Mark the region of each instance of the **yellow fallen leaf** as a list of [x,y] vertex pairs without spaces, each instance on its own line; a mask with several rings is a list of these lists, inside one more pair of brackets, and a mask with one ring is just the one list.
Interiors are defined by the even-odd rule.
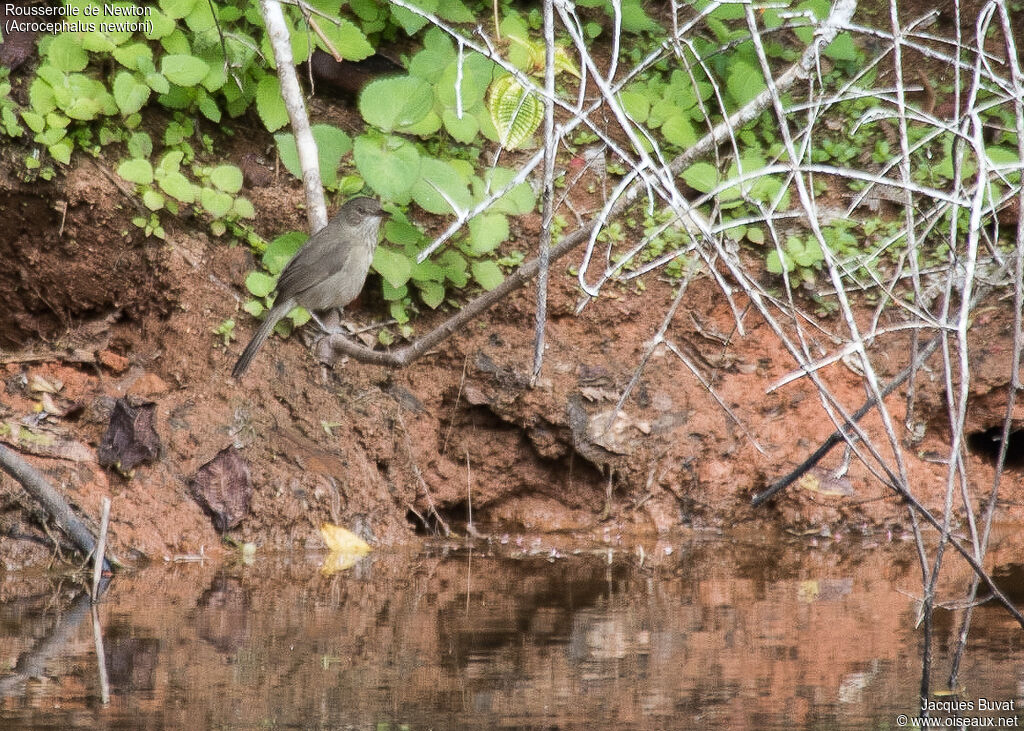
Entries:
[[328,523],[323,523],[320,528],[322,538],[330,551],[334,552],[351,553],[362,555],[369,553],[371,549],[369,545],[355,534],[342,527]]

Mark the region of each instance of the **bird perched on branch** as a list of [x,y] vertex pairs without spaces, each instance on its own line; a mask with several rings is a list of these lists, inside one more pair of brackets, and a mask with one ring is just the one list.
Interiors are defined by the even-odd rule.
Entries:
[[[380,222],[387,214],[376,199],[358,196],[346,202],[324,228],[313,234],[286,265],[277,282],[275,304],[235,364],[231,375],[237,378],[243,374],[277,323],[297,306],[302,306],[311,313],[343,307],[355,299],[363,288],[377,243]],[[318,325],[326,331],[326,327],[312,314]]]

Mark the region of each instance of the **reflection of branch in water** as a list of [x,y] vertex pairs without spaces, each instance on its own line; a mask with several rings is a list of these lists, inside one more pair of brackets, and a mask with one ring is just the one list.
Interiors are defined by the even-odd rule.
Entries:
[[81,623],[90,617],[91,600],[87,592],[83,592],[72,604],[68,611],[58,620],[49,634],[38,641],[31,649],[20,656],[15,666],[15,672],[0,678],[0,697],[8,697],[20,694],[24,691],[23,686],[28,680],[45,675],[45,667],[52,658],[60,654],[75,637]]

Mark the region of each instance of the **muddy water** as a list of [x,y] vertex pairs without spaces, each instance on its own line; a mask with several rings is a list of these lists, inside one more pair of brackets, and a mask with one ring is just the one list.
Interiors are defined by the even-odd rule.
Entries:
[[[251,565],[166,564],[115,579],[98,608],[111,701],[103,706],[89,603],[74,603],[72,591],[20,581],[22,598],[11,599],[14,578],[6,577],[0,613],[0,726],[18,728],[356,728],[360,729],[525,728],[750,728],[765,729],[898,728],[899,714],[915,712],[921,675],[921,633],[913,627],[920,574],[909,545],[896,542],[870,546],[850,541],[814,546],[806,540],[691,539],[632,547],[610,544],[581,548],[513,537],[489,547],[427,546],[416,550],[380,551],[348,571],[328,576],[319,571],[321,556],[260,557]],[[1024,691],[1024,634],[1000,609],[986,605],[978,610],[962,674],[966,700],[1021,704]],[[936,677],[944,676],[961,611],[938,611],[934,640]],[[997,723],[1021,723],[1015,712],[973,710],[964,715],[994,717]],[[951,562],[946,593],[962,588],[966,573]],[[1021,580],[1020,566],[1001,568],[1004,578]]]

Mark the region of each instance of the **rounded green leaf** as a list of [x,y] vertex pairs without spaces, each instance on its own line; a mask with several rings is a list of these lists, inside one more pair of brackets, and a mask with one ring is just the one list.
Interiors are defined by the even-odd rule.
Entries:
[[243,176],[241,170],[234,165],[224,164],[216,167],[211,171],[210,178],[210,182],[219,189],[227,193],[236,193],[241,189],[243,182]]
[[416,282],[416,287],[419,292],[420,298],[422,302],[432,309],[436,309],[445,299],[445,289],[443,285],[438,282],[428,280]]
[[390,137],[376,140],[364,135],[354,140],[353,157],[360,174],[377,195],[401,205],[409,201],[412,188],[419,179],[421,163],[420,155],[413,145],[397,137]]
[[149,135],[145,132],[135,132],[129,138],[127,144],[127,149],[130,155],[135,158],[147,158],[153,153],[153,144]]
[[183,175],[179,172],[169,172],[159,179],[158,184],[162,190],[173,198],[184,203],[193,203],[195,200],[195,186]]
[[279,80],[274,75],[265,75],[258,83],[256,91],[256,109],[267,130],[273,132],[285,125],[288,121],[288,114],[281,94]]
[[426,211],[441,215],[464,211],[472,206],[472,202],[467,183],[452,164],[433,158],[423,158],[421,162],[420,176],[413,186],[412,195],[417,204]]
[[127,71],[121,71],[115,78],[113,85],[113,95],[118,107],[123,115],[131,114],[140,110],[148,100],[150,93],[150,88],[144,84],[139,82],[133,74]]
[[163,57],[161,64],[161,73],[172,83],[182,86],[192,86],[199,83],[209,72],[209,65],[202,60],[189,55],[179,54],[171,54]]
[[165,198],[158,192],[149,188],[143,194],[143,203],[150,211],[157,211],[162,209],[165,204]]
[[53,37],[46,49],[46,59],[56,68],[65,72],[75,72],[82,71],[88,63],[88,55],[82,48],[75,35],[70,33],[63,33]]
[[740,106],[744,105],[758,95],[766,86],[760,70],[744,60],[735,60],[731,65],[726,81],[726,87],[733,100]]
[[139,184],[148,184],[152,182],[154,177],[152,166],[148,160],[144,159],[131,159],[123,162],[118,166],[117,171],[118,175],[123,179],[129,182]]
[[501,214],[487,213],[471,219],[469,223],[470,237],[469,241],[472,254],[481,255],[491,252],[507,239],[510,232],[507,217]]
[[455,140],[464,144],[471,144],[476,138],[479,131],[479,124],[476,116],[468,113],[463,114],[461,120],[452,109],[443,109],[441,118],[445,128],[448,132]]
[[193,8],[198,0],[159,0],[160,9],[169,17],[175,19],[185,18],[192,12]]
[[714,166],[706,162],[699,162],[692,165],[683,172],[682,177],[689,186],[700,192],[706,193],[713,190],[718,183],[718,171]]
[[255,218],[255,210],[252,203],[247,198],[241,197],[235,197],[232,207],[232,213],[239,218],[251,219]]
[[490,291],[499,285],[503,281],[504,277],[499,267],[494,261],[488,260],[474,261],[471,266],[471,270],[474,280],[485,290]]
[[636,91],[624,91],[619,94],[619,99],[624,109],[631,118],[637,122],[642,124],[646,122],[650,111],[650,103],[648,97],[643,93]]
[[231,209],[233,199],[229,194],[210,188],[203,188],[200,192],[200,202],[205,210],[211,214],[214,218],[223,218]]
[[71,140],[65,138],[48,147],[49,154],[57,161],[64,164],[69,164],[73,147]]
[[667,141],[679,147],[686,148],[694,144],[697,140],[697,134],[689,118],[683,114],[675,114],[666,120],[661,128],[663,135]]
[[265,297],[275,290],[276,283],[276,279],[258,271],[254,271],[249,273],[246,279],[246,287],[250,293],[257,297]]
[[424,119],[433,108],[433,92],[431,86],[421,78],[414,76],[379,79],[367,85],[359,96],[359,109],[365,121],[385,131],[389,131],[414,125]]
[[113,54],[114,58],[123,66],[131,70],[151,70],[153,54],[151,49],[146,44],[140,43],[131,43],[114,49]]
[[411,276],[412,265],[408,258],[403,254],[384,246],[378,246],[373,256],[373,269],[378,272],[394,290],[404,286]]
[[262,265],[272,274],[279,274],[294,255],[298,251],[308,238],[306,234],[297,231],[283,234],[275,238],[267,247],[262,256]]
[[[333,47],[348,61],[361,61],[374,53],[374,49],[364,34],[358,27],[348,20],[335,17],[323,20],[319,25],[320,30]],[[327,47],[323,39],[317,36],[316,43],[324,51],[331,52],[331,49]]]

